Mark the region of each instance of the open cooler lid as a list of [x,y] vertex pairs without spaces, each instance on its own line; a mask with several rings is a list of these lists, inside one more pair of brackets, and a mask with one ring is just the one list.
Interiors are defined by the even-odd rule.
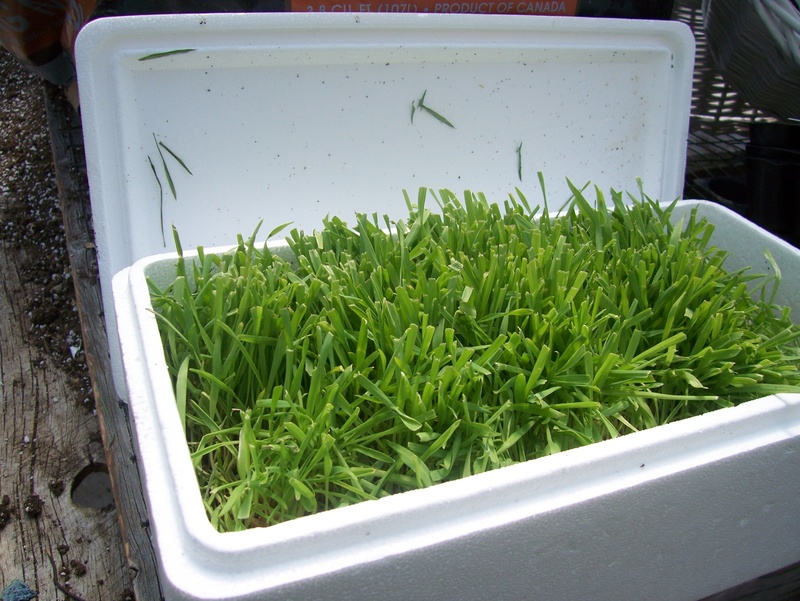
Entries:
[[76,41],[76,58],[91,201],[112,364],[119,393],[124,396],[111,288],[112,276],[142,258],[174,250],[170,226],[177,228],[184,249],[233,244],[238,233],[248,237],[263,219],[262,236],[286,221],[305,231],[320,227],[326,214],[351,219],[354,211],[407,216],[403,189],[414,199],[420,187],[479,190],[498,203],[519,187],[534,205],[543,200],[536,173],[544,173],[551,210],[568,198],[567,178],[580,187],[589,181],[603,188],[634,190],[638,176],[650,196],[671,201],[682,193],[695,45],[689,28],[679,22],[495,15],[249,13],[115,17],[89,22]]
[[[110,290],[110,276],[143,257],[174,250],[170,226],[175,225],[185,248],[233,244],[237,234],[249,235],[263,218],[262,235],[286,221],[308,231],[320,227],[325,214],[349,218],[356,210],[403,217],[407,212],[403,189],[414,199],[420,186],[485,192],[490,201],[501,202],[518,186],[534,205],[542,201],[536,172],[543,172],[551,205],[567,199],[566,177],[579,186],[589,181],[604,188],[635,190],[638,176],[651,196],[671,201],[682,193],[695,45],[689,28],[677,22],[483,15],[426,15],[265,13],[116,17],[90,22],[80,33],[76,52],[91,197],[103,286]],[[411,109],[425,92],[424,104],[455,125],[450,127],[425,110]]]

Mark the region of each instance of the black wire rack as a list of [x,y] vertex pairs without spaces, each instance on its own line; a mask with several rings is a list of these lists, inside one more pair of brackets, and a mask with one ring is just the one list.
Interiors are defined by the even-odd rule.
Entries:
[[696,56],[693,77],[693,90],[685,177],[684,198],[716,200],[741,211],[745,201],[745,149],[750,137],[749,128],[751,123],[774,121],[771,117],[748,104],[724,80],[714,65],[704,32],[701,0],[677,0],[673,10],[673,19],[685,23],[691,28],[696,40]]

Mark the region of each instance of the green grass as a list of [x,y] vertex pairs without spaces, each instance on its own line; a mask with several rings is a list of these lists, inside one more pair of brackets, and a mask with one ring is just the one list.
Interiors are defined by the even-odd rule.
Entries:
[[[206,508],[213,525],[223,531],[270,525],[308,514],[463,477],[664,424],[777,392],[800,391],[798,331],[785,310],[772,306],[769,294],[779,280],[724,270],[725,253],[708,245],[713,226],[692,214],[676,226],[670,220],[673,206],[663,208],[642,195],[626,207],[621,193],[612,192],[610,205],[599,191],[593,203],[575,188],[568,209],[558,217],[530,206],[519,191],[501,205],[489,203],[481,194],[421,191],[409,207],[408,219],[395,222],[375,215],[357,215],[352,226],[333,216],[311,235],[293,230],[286,240],[297,258],[292,264],[240,236],[237,249],[223,256],[200,254],[190,273],[183,272],[163,291],[150,284],[177,401]],[[752,298],[760,285],[762,300]]]

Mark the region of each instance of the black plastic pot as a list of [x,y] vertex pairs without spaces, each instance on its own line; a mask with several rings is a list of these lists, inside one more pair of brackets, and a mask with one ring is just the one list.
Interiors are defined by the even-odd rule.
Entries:
[[746,148],[746,183],[750,217],[757,224],[796,246],[800,246],[800,124],[770,123],[753,123],[750,129],[750,142]]
[[725,176],[718,176],[695,180],[694,185],[701,193],[698,198],[712,201],[722,205],[732,210],[745,217],[749,218],[750,209],[749,211],[746,181],[745,177]]

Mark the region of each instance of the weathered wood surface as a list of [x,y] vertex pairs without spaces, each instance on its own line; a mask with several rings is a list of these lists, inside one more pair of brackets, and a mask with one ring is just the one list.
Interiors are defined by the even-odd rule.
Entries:
[[[0,375],[2,381],[2,425],[4,446],[0,477],[0,491],[6,501],[7,523],[0,533],[0,578],[4,587],[17,578],[39,594],[39,599],[60,599],[59,586],[86,600],[126,599],[127,570],[115,511],[78,507],[71,500],[70,489],[73,479],[88,465],[105,461],[96,418],[79,403],[56,365],[30,346],[26,340],[25,287],[19,280],[14,260],[5,249],[0,249],[0,277],[3,282],[0,298]],[[31,506],[37,496],[42,506],[38,516]]]

